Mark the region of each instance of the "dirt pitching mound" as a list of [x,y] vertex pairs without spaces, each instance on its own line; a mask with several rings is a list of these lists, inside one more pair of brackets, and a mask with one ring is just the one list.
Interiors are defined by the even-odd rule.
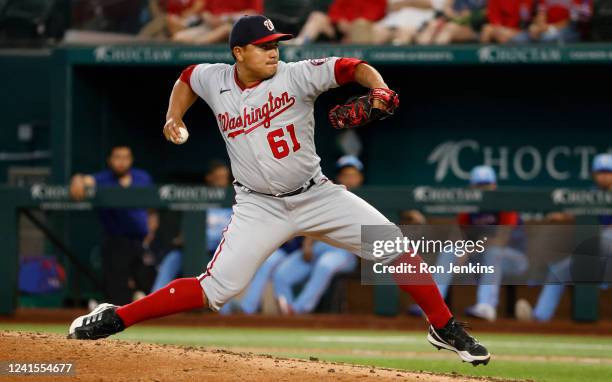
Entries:
[[[4,331],[0,333],[0,361],[6,362],[73,363],[74,374],[69,376],[45,376],[44,381],[222,381],[409,381],[430,382],[463,381],[475,381],[484,379],[462,377],[457,375],[439,375],[381,368],[376,368],[318,361],[278,358],[264,354],[242,353],[220,350],[129,342],[108,339],[96,341],[68,340],[56,334],[49,334]],[[9,379],[24,381],[23,376],[9,376],[4,371],[0,375],[0,382]]]

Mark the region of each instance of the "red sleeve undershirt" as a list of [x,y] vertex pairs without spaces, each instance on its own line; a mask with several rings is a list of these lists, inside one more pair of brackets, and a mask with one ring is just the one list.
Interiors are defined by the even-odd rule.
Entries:
[[181,81],[188,85],[191,89],[190,79],[193,72],[196,67],[196,65],[190,65],[190,66],[185,69],[184,69],[179,78],[180,80]]
[[334,73],[336,81],[339,85],[343,85],[347,83],[355,81],[355,71],[357,66],[361,63],[365,63],[365,61],[354,58],[340,58],[335,61]]

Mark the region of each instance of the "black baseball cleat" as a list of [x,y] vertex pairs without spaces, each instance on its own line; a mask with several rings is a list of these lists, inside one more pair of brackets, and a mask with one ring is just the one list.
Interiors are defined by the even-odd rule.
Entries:
[[74,320],[70,326],[69,330],[68,339],[77,339],[94,340],[107,337],[113,334],[123,331],[125,328],[124,323],[115,311],[119,307],[111,304],[104,303],[95,308],[91,313],[79,317]]
[[436,329],[430,325],[427,338],[430,343],[439,350],[444,349],[456,352],[463,361],[471,363],[475,366],[482,364],[487,365],[490,359],[490,355],[487,349],[474,338],[465,331],[466,323],[458,322],[452,317],[444,328]]

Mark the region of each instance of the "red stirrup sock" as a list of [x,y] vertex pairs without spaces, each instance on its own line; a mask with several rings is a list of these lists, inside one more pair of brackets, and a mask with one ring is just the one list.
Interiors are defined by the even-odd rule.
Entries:
[[121,318],[126,328],[139,322],[146,320],[204,307],[203,290],[197,278],[181,278],[173,281],[164,287],[153,293],[141,299],[126,305],[122,306],[116,310],[117,315]]
[[[430,273],[426,272],[418,272],[414,274],[394,274],[395,280],[400,288],[409,294],[421,308],[426,315],[429,321],[436,329],[443,328],[452,317],[452,315],[440,293]],[[394,265],[402,263],[415,265],[417,270],[419,270],[419,264],[423,262],[419,255],[412,257],[408,254],[404,254],[395,261]]]

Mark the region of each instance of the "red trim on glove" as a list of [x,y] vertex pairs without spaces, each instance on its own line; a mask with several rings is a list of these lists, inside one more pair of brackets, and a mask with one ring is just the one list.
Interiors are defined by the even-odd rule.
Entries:
[[190,65],[190,66],[185,69],[184,69],[179,78],[179,80],[183,82],[189,86],[191,89],[190,79],[192,74],[196,67],[196,65]]
[[370,103],[377,99],[383,102],[387,107],[387,111],[392,114],[395,109],[399,106],[399,98],[396,93],[392,90],[387,88],[372,88],[369,93],[370,97]]
[[338,85],[343,85],[347,83],[355,81],[355,71],[357,66],[361,63],[367,63],[364,61],[359,59],[353,58],[340,58],[335,61],[334,72],[335,78]]

